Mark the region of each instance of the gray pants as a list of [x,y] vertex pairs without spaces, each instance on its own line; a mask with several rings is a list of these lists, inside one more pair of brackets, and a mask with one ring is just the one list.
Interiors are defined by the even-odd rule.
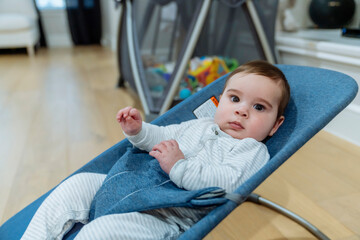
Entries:
[[96,193],[101,186],[106,176],[105,174],[89,173],[80,173],[69,178],[59,185],[43,202],[35,214],[21,239],[25,240],[29,239],[62,239],[65,234],[71,229],[76,222],[83,222],[85,225],[78,234],[75,239],[137,239],[176,239],[184,229],[190,227],[193,221],[184,222],[186,226],[181,227],[177,224],[155,215],[137,212],[107,215],[98,218],[88,223],[88,217],[91,203]]

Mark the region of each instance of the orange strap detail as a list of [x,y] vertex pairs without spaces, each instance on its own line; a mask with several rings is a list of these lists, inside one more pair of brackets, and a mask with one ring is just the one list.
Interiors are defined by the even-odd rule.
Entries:
[[212,96],[214,97],[211,97],[211,99],[215,106],[218,107],[219,102],[218,101],[216,98],[217,97]]

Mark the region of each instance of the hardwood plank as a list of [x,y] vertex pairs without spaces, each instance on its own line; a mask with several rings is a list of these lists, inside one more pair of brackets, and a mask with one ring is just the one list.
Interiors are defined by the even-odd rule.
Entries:
[[[276,173],[271,176],[262,184],[255,191],[264,197],[277,203],[298,214],[305,219],[306,219],[317,227],[332,239],[338,239],[350,236],[354,234],[345,226],[321,207],[315,199],[310,195],[306,195],[298,188],[299,184],[295,185],[289,183],[288,179],[283,177],[281,173]],[[283,230],[289,231],[288,227],[283,225],[284,226]],[[282,225],[278,225],[279,229]],[[288,237],[292,235],[284,235]]]
[[257,206],[254,204],[246,202],[240,206],[236,209],[223,221],[210,233],[204,239],[208,240],[217,239],[267,239],[267,236],[271,235],[274,239],[275,238],[281,239],[285,237],[281,233],[268,219],[273,213],[268,209]]
[[[18,182],[16,175],[17,170],[20,164],[24,149],[27,143],[27,137],[30,130],[30,126],[35,112],[39,97],[39,92],[29,87],[29,83],[23,81],[23,75],[28,76],[27,80],[31,82],[36,80],[38,76],[37,73],[32,73],[26,64],[23,66],[21,60],[20,63],[21,75],[19,69],[15,70],[12,66],[14,65],[9,66],[8,76],[5,73],[4,78],[1,78],[1,95],[5,96],[1,104],[0,121],[0,187],[1,191],[0,206],[0,216],[4,216],[4,211],[8,209],[7,203],[14,184]],[[5,71],[5,67],[0,71]],[[4,82],[12,82],[10,84]]]

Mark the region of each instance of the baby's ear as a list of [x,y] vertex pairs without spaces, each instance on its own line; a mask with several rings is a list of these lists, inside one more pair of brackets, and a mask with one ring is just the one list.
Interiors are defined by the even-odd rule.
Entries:
[[285,118],[284,116],[280,116],[275,122],[273,127],[269,134],[269,136],[273,136],[273,134],[275,134],[278,129],[282,124],[284,122]]

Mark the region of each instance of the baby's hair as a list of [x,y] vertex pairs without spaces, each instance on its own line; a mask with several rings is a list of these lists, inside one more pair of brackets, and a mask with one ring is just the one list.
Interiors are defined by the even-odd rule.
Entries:
[[223,92],[226,87],[228,82],[235,74],[242,73],[250,74],[251,73],[258,75],[267,77],[273,80],[277,83],[279,83],[282,90],[282,95],[279,106],[278,111],[278,118],[283,115],[290,98],[290,87],[287,80],[285,76],[281,70],[275,66],[265,61],[261,60],[257,60],[248,62],[238,67],[232,72],[231,72],[226,81],[224,87]]

